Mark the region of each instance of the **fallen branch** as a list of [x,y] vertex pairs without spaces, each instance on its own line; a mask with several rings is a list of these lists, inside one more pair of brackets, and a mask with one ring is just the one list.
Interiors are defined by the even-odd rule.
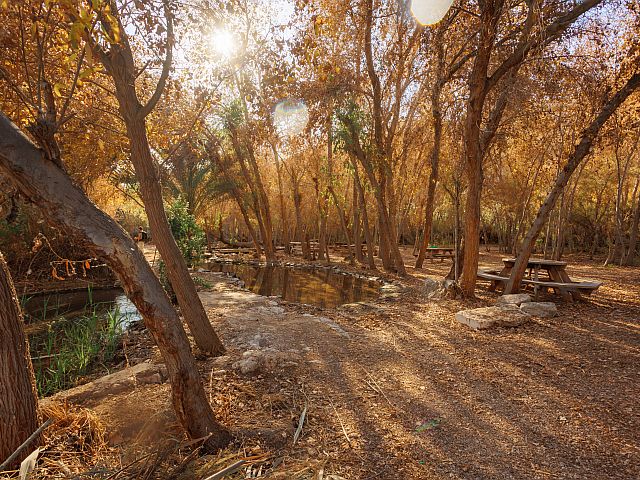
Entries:
[[33,440],[39,436],[42,431],[48,427],[53,421],[53,419],[49,419],[44,423],[29,436],[9,457],[0,465],[0,472],[4,471],[12,462]]
[[295,445],[297,441],[302,430],[306,415],[307,411],[308,405],[309,404],[305,403],[305,406],[300,416],[297,428],[294,434],[293,441],[293,445]]
[[241,468],[246,462],[246,460],[240,460],[235,463],[223,469],[202,480],[217,480],[221,479],[225,476],[235,472]]

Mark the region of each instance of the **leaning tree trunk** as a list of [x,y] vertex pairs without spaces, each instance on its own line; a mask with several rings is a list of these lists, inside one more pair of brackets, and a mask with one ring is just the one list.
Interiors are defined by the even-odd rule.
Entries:
[[205,444],[211,451],[224,446],[231,440],[228,431],[217,422],[206,397],[190,346],[179,317],[150,266],[131,238],[113,219],[96,207],[59,167],[44,158],[42,152],[21,133],[4,115],[0,113],[0,171],[12,180],[23,196],[46,213],[50,222],[66,232],[69,237],[83,240],[84,250],[102,259],[117,275],[127,295],[136,306],[155,341],[166,364],[172,388],[172,401],[178,420],[191,438],[207,438]]
[[[0,462],[9,457],[39,426],[38,409],[38,400],[28,342],[25,334],[23,320],[17,295],[8,268],[0,252],[0,419]],[[38,438],[15,459],[17,464],[39,444]]]
[[523,241],[522,249],[516,260],[503,294],[516,293],[519,289],[520,283],[527,267],[528,261],[538,236],[556,203],[576,168],[588,154],[599,131],[604,124],[617,109],[640,85],[640,73],[636,73],[626,83],[603,107],[601,111],[585,131],[579,143],[563,169],[556,178],[554,185],[539,210],[535,220]]
[[352,162],[354,169],[354,180],[358,193],[363,222],[363,229],[367,251],[367,257],[370,270],[377,270],[374,256],[375,244],[374,237],[371,232],[369,221],[364,189],[360,180],[357,162],[352,157]]

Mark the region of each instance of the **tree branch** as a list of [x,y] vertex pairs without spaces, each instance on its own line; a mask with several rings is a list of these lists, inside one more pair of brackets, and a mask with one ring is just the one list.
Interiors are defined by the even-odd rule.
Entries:
[[[534,49],[542,45],[546,45],[557,38],[563,33],[576,21],[578,17],[599,4],[604,0],[585,0],[572,9],[559,17],[545,28],[541,33],[534,38],[523,39],[516,48],[514,52],[499,66],[487,80],[486,85],[487,91],[491,90],[508,71],[520,64],[522,64],[530,52]],[[527,18],[529,22],[536,4],[532,3],[530,9],[530,13]]]
[[165,16],[167,23],[166,56],[164,61],[161,75],[154,92],[151,97],[138,113],[139,118],[146,118],[153,109],[161,97],[164,90],[169,73],[172,61],[174,36],[173,29],[173,18],[169,8],[168,0],[163,0]]

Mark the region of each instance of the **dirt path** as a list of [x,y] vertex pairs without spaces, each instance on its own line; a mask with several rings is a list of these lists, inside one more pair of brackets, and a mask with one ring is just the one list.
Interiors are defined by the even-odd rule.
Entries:
[[[468,303],[457,300],[427,301],[420,288],[423,275],[442,275],[448,268],[448,262],[431,264],[404,281],[405,287],[399,298],[382,299],[373,304],[326,310],[286,303],[249,293],[221,275],[199,274],[212,284],[210,291],[200,293],[208,313],[228,348],[227,357],[199,360],[205,386],[218,416],[233,429],[245,451],[259,449],[276,465],[271,478],[317,478],[319,470],[347,479],[536,479],[559,478],[568,479],[637,478],[640,473],[640,417],[637,404],[640,388],[637,366],[640,359],[640,269],[598,266],[591,262],[569,258],[569,275],[604,280],[604,286],[587,302],[567,304],[558,302],[559,316],[551,319],[537,319],[517,328],[475,332],[453,320],[455,312],[463,308],[492,304],[496,297],[480,288],[478,299]],[[304,406],[308,415],[299,441],[293,446],[293,434]],[[155,395],[146,390],[144,396],[165,403],[166,385],[157,385]],[[482,252],[482,264],[498,265],[501,256]]]

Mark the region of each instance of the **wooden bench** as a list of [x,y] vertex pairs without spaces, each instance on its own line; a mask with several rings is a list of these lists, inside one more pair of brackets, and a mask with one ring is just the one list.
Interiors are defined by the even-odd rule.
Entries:
[[[552,289],[555,293],[560,294],[562,298],[569,300],[575,299],[579,299],[581,295],[590,295],[601,286],[602,282],[592,281],[568,282],[557,282],[549,280],[539,280],[523,278],[521,284],[532,286],[534,290],[534,295],[536,297],[541,288],[545,290]],[[501,276],[496,270],[479,271],[477,275],[478,279],[490,281],[491,285],[488,289],[492,291],[499,287],[503,289],[510,277]]]
[[489,290],[491,291],[495,291],[497,287],[504,288],[509,278],[499,275],[498,271],[492,270],[485,270],[483,271],[478,271],[477,276],[478,279],[490,281],[491,283]]
[[524,278],[522,281],[523,284],[533,286],[534,290],[534,294],[536,296],[541,287],[546,290],[551,289],[556,293],[561,295],[561,297],[568,300],[575,299],[579,299],[583,295],[590,295],[601,286],[602,282],[592,281],[568,282],[560,282],[545,280],[537,280]]

